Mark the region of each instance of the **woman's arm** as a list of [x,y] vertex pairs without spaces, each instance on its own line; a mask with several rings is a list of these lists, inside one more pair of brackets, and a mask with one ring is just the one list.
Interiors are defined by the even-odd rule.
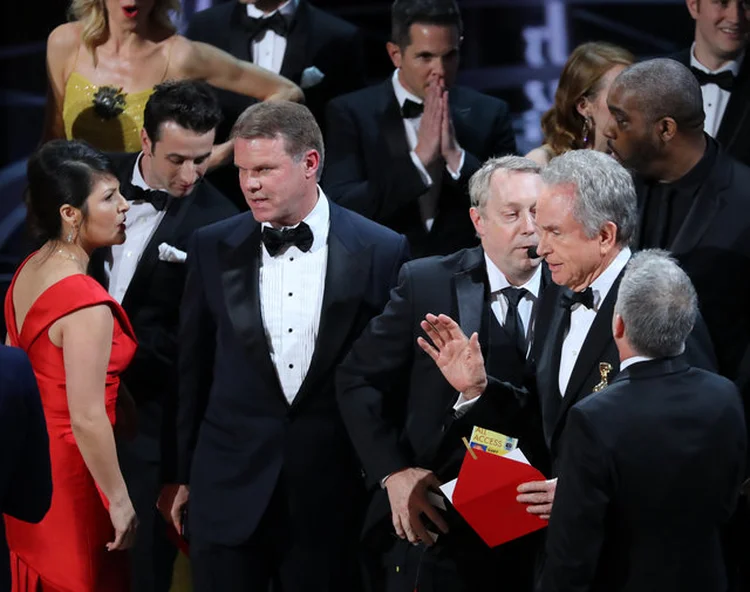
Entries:
[[227,53],[205,43],[190,41],[181,37],[174,42],[178,43],[173,50],[183,77],[204,80],[215,87],[252,97],[262,101],[271,100],[286,100],[300,102],[305,98],[301,89],[291,81],[251,63],[239,60]]
[[67,79],[66,69],[70,60],[77,50],[80,39],[79,28],[76,23],[66,23],[55,28],[48,37],[46,62],[48,82],[47,97],[44,120],[42,143],[59,138],[65,138],[65,132],[62,112],[63,108],[65,83]]
[[88,469],[110,504],[110,514],[116,533],[115,548],[122,548],[132,541],[136,521],[124,479],[119,467],[112,426],[107,415],[105,401],[105,386],[107,369],[110,357],[114,321],[110,308],[103,304],[85,308],[70,314],[59,321],[66,379],[67,397],[73,434],[79,449]]

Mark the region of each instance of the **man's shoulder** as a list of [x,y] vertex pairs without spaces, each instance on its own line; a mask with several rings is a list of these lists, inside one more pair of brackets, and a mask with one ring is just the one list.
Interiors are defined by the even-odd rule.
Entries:
[[688,67],[690,66],[690,48],[685,48],[678,51],[665,56],[663,57],[677,61]]
[[223,219],[239,213],[238,207],[209,181],[204,179],[196,188],[193,204],[206,212],[218,217],[217,219]]
[[[207,8],[196,13],[191,17],[188,30],[188,37],[190,32],[196,32],[199,30],[203,33],[209,32],[213,25],[224,22],[228,23],[235,8],[236,2],[234,1],[220,3],[214,6]],[[218,34],[220,31],[214,31]]]
[[333,109],[349,109],[356,112],[367,112],[372,110],[386,99],[390,97],[389,90],[393,95],[392,84],[389,88],[390,79],[355,91],[341,95],[333,99],[329,103],[329,107]]
[[463,86],[456,86],[451,89],[451,99],[458,108],[465,107],[479,110],[486,113],[496,112],[506,116],[509,112],[508,104],[502,99],[483,93],[471,88]]
[[402,235],[388,228],[353,211],[338,205],[329,199],[329,204],[331,211],[332,224],[344,222],[349,225],[355,230],[360,241],[366,244],[382,243],[389,244],[400,244],[405,239]]
[[116,152],[118,153],[111,152],[106,154],[112,164],[115,173],[121,183],[130,181],[132,175],[132,171],[139,153],[140,152]]
[[18,348],[0,345],[0,368],[2,371],[0,392],[6,392],[12,394],[24,394],[26,389],[19,389],[18,387],[29,382],[28,378],[32,376],[30,362],[25,352]]
[[326,11],[311,4],[305,0],[301,0],[300,4],[305,4],[313,23],[316,33],[323,34],[328,37],[347,38],[354,37],[360,33],[359,28],[355,25],[338,16]]
[[450,277],[462,271],[467,271],[478,268],[484,264],[483,253],[481,247],[473,247],[460,250],[448,255],[424,257],[410,261],[404,265],[411,275],[416,277],[423,276],[433,276],[444,274]]
[[245,226],[252,226],[258,224],[253,217],[250,211],[234,215],[224,219],[206,225],[197,230],[195,235],[196,239],[202,242],[217,242],[227,237],[238,228]]

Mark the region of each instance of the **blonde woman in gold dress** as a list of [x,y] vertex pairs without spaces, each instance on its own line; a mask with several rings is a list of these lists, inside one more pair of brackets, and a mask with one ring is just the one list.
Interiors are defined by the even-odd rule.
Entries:
[[[82,139],[105,151],[137,151],[141,149],[140,136],[145,105],[155,86],[166,79],[202,79],[214,86],[262,100],[303,100],[302,91],[291,81],[252,64],[240,61],[228,54],[209,45],[191,41],[177,34],[169,15],[179,10],[179,0],[72,0],[70,11],[74,21],[59,26],[49,35],[47,49],[49,88],[44,136],[44,141],[55,138]],[[231,157],[231,143],[216,146],[210,162],[215,166]]]

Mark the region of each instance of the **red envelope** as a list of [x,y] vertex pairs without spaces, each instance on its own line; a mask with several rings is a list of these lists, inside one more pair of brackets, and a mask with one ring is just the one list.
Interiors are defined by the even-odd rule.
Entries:
[[490,547],[494,547],[532,532],[547,527],[547,521],[527,512],[527,506],[516,501],[518,484],[533,481],[543,481],[547,478],[531,465],[477,449],[473,449],[478,459],[473,459],[467,451],[453,493],[452,502],[457,511]]

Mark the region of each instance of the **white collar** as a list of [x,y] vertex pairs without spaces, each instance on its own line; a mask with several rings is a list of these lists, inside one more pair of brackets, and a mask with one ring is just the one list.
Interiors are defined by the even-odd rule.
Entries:
[[[318,199],[314,207],[310,212],[303,220],[310,228],[313,234],[313,243],[310,249],[310,253],[316,251],[327,244],[328,233],[330,226],[330,207],[327,198],[322,189],[318,185]],[[262,222],[261,227],[273,227],[269,222]],[[300,224],[295,225],[281,228],[294,228]]]
[[297,8],[299,0],[288,0],[275,10],[267,14],[260,10],[253,4],[247,4],[246,8],[248,16],[252,18],[269,18],[277,12],[283,16],[288,18],[287,20],[293,16]]
[[729,70],[734,76],[738,75],[743,60],[745,55],[745,50],[743,49],[736,59],[728,62],[723,66],[716,70],[711,70],[698,61],[695,55],[695,43],[694,41],[690,49],[690,66],[694,67],[709,74],[714,73],[718,73]]
[[590,285],[594,298],[594,310],[598,311],[603,301],[607,296],[614,283],[619,275],[625,267],[631,256],[631,251],[629,247],[624,247],[607,267]]
[[408,99],[421,105],[424,101],[406,89],[400,81],[399,76],[400,69],[396,69],[392,76],[392,82],[394,90],[399,106],[399,107],[403,107],[404,102]]
[[[484,256],[489,284],[490,294],[495,293],[507,287],[512,287],[505,274],[494,264],[485,251]],[[542,266],[540,263],[531,278],[524,284],[517,287],[525,289],[536,298],[538,298],[541,285],[541,274]]]
[[649,361],[656,359],[648,356],[644,356],[636,355],[621,361],[620,366],[620,372],[624,371],[628,367],[638,363]]
[[135,187],[140,188],[144,190],[152,190],[153,188],[148,185],[144,178],[140,169],[140,164],[143,156],[143,152],[140,152],[137,157],[135,163],[133,171],[131,178],[131,184]]

